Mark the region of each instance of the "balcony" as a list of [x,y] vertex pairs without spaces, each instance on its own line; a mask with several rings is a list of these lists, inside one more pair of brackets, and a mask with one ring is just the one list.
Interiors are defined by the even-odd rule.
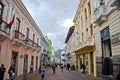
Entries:
[[0,40],[3,41],[5,41],[8,37],[9,39],[10,33],[10,31],[7,26],[8,24],[4,21],[0,19]]
[[34,49],[34,44],[33,40],[32,40],[28,38],[25,40],[24,41],[24,42],[27,46],[28,50],[29,48]]
[[33,51],[35,51],[40,52],[41,48],[38,44],[34,42],[34,47]]
[[24,39],[25,35],[17,30],[13,31],[15,32],[12,44],[16,46],[19,46],[24,45]]
[[106,11],[106,6],[104,5],[100,5],[94,12],[94,21],[93,22],[98,25],[99,25],[103,22],[107,20]]

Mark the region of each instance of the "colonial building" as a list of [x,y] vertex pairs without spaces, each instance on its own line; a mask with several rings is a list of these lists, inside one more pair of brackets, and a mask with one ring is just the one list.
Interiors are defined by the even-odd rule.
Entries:
[[93,7],[92,9],[93,4],[92,6],[93,1],[91,0],[80,0],[80,3],[76,12],[76,14],[73,21],[75,25],[75,31],[74,29],[75,39],[75,43],[76,47],[74,52],[76,56],[76,65],[79,71],[80,69],[81,71],[82,67],[83,63],[86,67],[86,73],[96,76],[96,53],[94,39],[94,34],[92,20],[93,22]]
[[72,65],[77,65],[75,63],[76,59],[74,51],[75,51],[76,43],[74,29],[75,31],[75,26],[71,26],[69,29],[67,36],[65,41],[66,45],[65,51],[66,55],[66,63],[70,63]]
[[120,0],[95,0],[94,3],[94,19],[93,23],[94,21],[95,35],[96,51],[96,57],[97,61],[96,59],[97,67],[97,75],[100,76],[109,77],[113,77],[113,80],[117,80],[116,79],[117,74],[120,72]]
[[42,65],[47,66],[48,60],[48,42],[46,41],[48,41],[46,37],[48,36],[43,35],[43,37],[41,39],[41,54],[40,58],[41,56],[40,61],[40,65]]
[[33,64],[33,71],[38,70],[39,66],[40,57],[40,52],[41,46],[40,42],[42,34],[41,30],[38,27],[29,13],[22,2],[20,1],[22,0],[0,0],[0,64],[4,64],[6,68],[5,79],[8,79],[8,70],[10,67],[11,66],[14,68],[16,75],[20,75],[24,73],[24,72],[27,73],[30,71],[30,65]]

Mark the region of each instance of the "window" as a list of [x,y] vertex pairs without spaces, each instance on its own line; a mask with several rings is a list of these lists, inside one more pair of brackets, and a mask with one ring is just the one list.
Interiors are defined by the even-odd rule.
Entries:
[[35,39],[35,34],[33,34],[33,42]]
[[93,31],[92,24],[90,26],[90,35],[92,36],[93,35]]
[[0,4],[0,19],[2,19],[3,9],[4,6],[3,5],[1,1]]
[[37,44],[39,44],[39,38],[37,38]]
[[16,18],[16,30],[19,31],[20,27],[20,22],[19,18]]
[[15,38],[19,38],[19,33],[20,25],[20,21],[17,17],[16,21],[16,25],[15,29],[16,27],[15,31],[16,29],[15,34]]
[[84,40],[84,34],[82,32],[82,43]]
[[35,34],[33,34],[33,42],[32,46],[34,46],[35,36]]
[[88,4],[89,16],[90,18],[91,12],[91,8],[90,1]]
[[85,20],[87,20],[87,12],[85,7]]
[[36,69],[37,71],[38,63],[38,56],[36,56]]
[[29,28],[27,28],[26,39],[30,38],[29,37]]
[[89,36],[88,31],[88,27],[86,30],[86,41],[87,41]]

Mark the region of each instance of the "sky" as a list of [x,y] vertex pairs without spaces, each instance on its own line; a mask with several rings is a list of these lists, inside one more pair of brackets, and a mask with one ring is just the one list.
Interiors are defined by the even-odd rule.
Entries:
[[34,20],[39,27],[43,34],[47,36],[48,36],[48,38],[52,41],[52,45],[55,50],[60,49],[64,49],[65,45],[65,43],[64,43],[68,32],[70,27],[74,25],[73,20],[77,10],[79,4],[79,0],[22,0],[23,4],[24,4]]

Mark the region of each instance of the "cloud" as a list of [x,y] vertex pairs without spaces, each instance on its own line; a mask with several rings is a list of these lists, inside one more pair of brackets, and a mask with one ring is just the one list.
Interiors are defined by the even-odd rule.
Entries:
[[65,39],[69,28],[72,24],[72,21],[75,15],[79,2],[79,0],[63,0],[65,1],[59,0],[22,0],[28,10],[39,27],[43,33],[44,34],[47,36],[48,36],[48,38],[52,40],[53,47],[56,49],[63,49],[65,45]]
[[64,26],[68,28],[74,25],[73,20],[74,19],[69,19],[65,20],[65,22],[63,23],[63,27]]

